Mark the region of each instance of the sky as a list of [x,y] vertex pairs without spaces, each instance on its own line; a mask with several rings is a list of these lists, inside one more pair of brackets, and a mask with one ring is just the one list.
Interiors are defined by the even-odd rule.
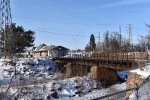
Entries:
[[40,45],[38,44],[44,43],[48,45],[61,45],[66,47],[72,50],[73,49],[84,49],[87,43],[88,44],[89,43],[89,39],[91,34],[94,34],[97,43],[99,40],[99,35],[100,37],[100,41],[102,41],[103,37],[103,35],[107,30],[111,32],[115,31],[119,31],[119,26],[121,26],[122,34],[125,38],[128,38],[128,34],[129,24],[131,24],[132,28],[132,37],[133,42],[138,40],[140,35],[144,35],[148,34],[149,29],[144,25],[146,24],[150,24],[150,0],[10,0],[11,2],[11,8],[12,18],[13,22],[24,27],[26,31],[27,30],[30,30],[28,29],[35,31],[35,35],[36,37],[35,42],[35,46]]

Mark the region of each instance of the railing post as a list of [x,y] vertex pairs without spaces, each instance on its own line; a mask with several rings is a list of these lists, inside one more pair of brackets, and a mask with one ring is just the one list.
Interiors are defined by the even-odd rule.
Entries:
[[140,58],[138,59],[141,59],[141,51],[140,54]]
[[99,55],[99,59],[101,60],[101,52]]
[[136,90],[136,96],[137,100],[139,100],[138,96],[138,92],[139,88],[137,85]]
[[128,61],[128,51],[127,53],[127,63]]
[[108,62],[109,60],[109,52],[108,54]]
[[118,59],[119,53],[117,53],[117,61],[118,63]]
[[149,59],[148,56],[148,51],[147,54],[147,61]]
[[124,53],[123,52],[122,61],[123,62],[124,57]]
[[103,55],[104,61],[105,59],[105,52]]
[[135,59],[135,53],[133,51],[133,59]]
[[111,59],[113,62],[113,54],[111,52]]

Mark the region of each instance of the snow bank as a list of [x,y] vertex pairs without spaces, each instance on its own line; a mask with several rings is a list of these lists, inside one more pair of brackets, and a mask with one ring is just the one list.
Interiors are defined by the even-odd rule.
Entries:
[[55,61],[54,63],[51,59],[47,58],[22,58],[18,59],[13,59],[13,61],[11,61],[7,59],[0,59],[0,85],[1,83],[5,84],[9,82],[10,78],[14,75],[16,69],[16,75],[18,79],[22,77],[24,78],[35,77],[39,77],[43,75],[46,76],[48,76],[52,74],[57,70],[57,65],[56,67]]
[[61,80],[53,80],[47,83],[41,84],[39,84],[31,85],[21,90],[19,94],[19,99],[23,100],[23,99],[27,100],[28,99],[38,99],[42,98],[43,100],[47,100],[47,97],[50,96],[52,100],[52,96],[49,95],[51,95],[53,91],[57,91],[59,99],[64,100],[69,100],[74,98],[83,96],[87,94],[91,91],[92,93],[92,89],[94,89],[96,85],[95,81],[90,77],[89,76],[85,76],[83,77],[75,77],[67,79]]
[[150,74],[150,65],[146,66],[145,67],[133,70],[129,71],[135,73],[139,75],[144,78],[147,78]]

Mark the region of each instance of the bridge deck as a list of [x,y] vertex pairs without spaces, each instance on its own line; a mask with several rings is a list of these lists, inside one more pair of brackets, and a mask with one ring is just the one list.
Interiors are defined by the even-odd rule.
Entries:
[[76,55],[72,56],[72,55],[65,57],[54,58],[55,61],[59,63],[72,63],[86,65],[92,66],[95,65],[107,68],[122,70],[126,70],[133,69],[133,67],[138,66],[137,63],[137,61],[144,62],[149,60],[149,57],[147,53],[102,53],[100,54],[95,54],[88,56],[90,55]]

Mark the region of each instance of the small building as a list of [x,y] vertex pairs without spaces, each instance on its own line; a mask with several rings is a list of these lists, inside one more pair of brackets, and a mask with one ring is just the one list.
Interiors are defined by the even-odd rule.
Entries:
[[41,44],[38,46],[33,48],[33,49],[32,53],[33,57],[38,57],[43,56],[41,57],[48,56],[53,58],[54,57],[58,57],[66,55],[69,49],[66,48],[62,46],[56,46],[52,45],[48,46],[45,44]]
[[39,46],[35,47],[33,47],[32,55],[35,57],[44,56],[51,56],[51,52],[50,54],[51,50],[51,49],[55,47],[54,45],[48,46],[45,44],[40,44]]
[[62,46],[57,46],[51,49],[51,53],[53,58],[55,57],[59,57],[67,55],[67,54],[69,50],[69,49],[66,48]]

